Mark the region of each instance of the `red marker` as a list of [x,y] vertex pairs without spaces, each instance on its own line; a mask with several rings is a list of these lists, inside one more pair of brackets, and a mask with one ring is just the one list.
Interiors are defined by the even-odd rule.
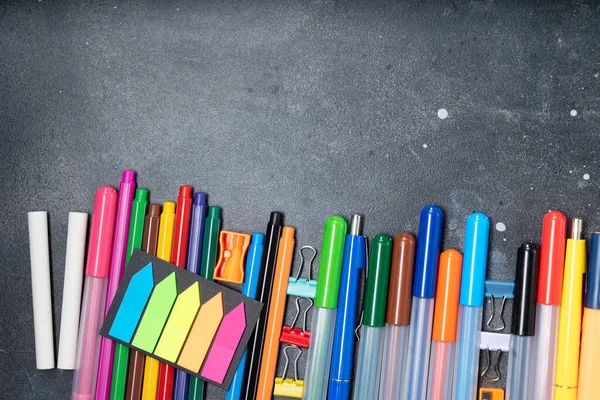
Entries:
[[[178,195],[174,230],[173,235],[173,242],[171,254],[171,263],[181,268],[185,268],[187,252],[187,245],[189,233],[193,188],[185,185],[180,187],[179,197]],[[172,400],[174,377],[174,368],[164,363],[160,363],[157,393],[157,400]]]

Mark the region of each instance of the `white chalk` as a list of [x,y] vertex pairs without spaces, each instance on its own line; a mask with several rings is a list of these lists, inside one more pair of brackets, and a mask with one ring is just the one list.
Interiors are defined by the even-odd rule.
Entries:
[[37,369],[51,369],[55,368],[53,334],[51,289],[48,226],[47,213],[44,211],[28,213],[29,239],[32,283],[33,312],[34,322],[36,364]]
[[59,346],[57,368],[65,370],[73,370],[75,365],[76,352],[80,312],[85,255],[86,238],[88,217],[88,213],[70,212],[68,222],[68,230],[65,263],[65,271],[62,304],[60,332]]

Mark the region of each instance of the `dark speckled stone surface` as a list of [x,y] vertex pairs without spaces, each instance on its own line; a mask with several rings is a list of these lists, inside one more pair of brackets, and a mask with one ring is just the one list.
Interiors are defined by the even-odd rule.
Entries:
[[[210,203],[224,207],[224,229],[263,232],[271,210],[285,211],[286,223],[297,227],[297,245],[320,245],[323,223],[330,214],[365,214],[365,234],[416,232],[420,208],[434,202],[446,211],[444,246],[462,248],[465,217],[475,209],[506,225],[504,233],[492,228],[488,278],[512,279],[517,245],[526,240],[539,241],[543,214],[551,208],[584,218],[586,235],[600,223],[598,204],[600,132],[600,11],[598,2],[388,1],[287,1],[57,2],[53,1],[0,2],[0,203],[3,211],[0,218],[0,399],[68,399],[73,375],[68,371],[39,371],[35,370],[26,211],[48,210],[50,217],[55,334],[58,341],[68,211],[91,211],[95,188],[105,184],[118,186],[121,169],[137,169],[139,186],[151,189],[151,202],[175,201],[180,183],[208,192]],[[209,387],[208,400],[223,399],[223,392]],[[436,112],[447,108],[448,118],[441,121]],[[305,367],[305,355],[300,362],[300,377]],[[288,323],[295,309],[288,307]]]

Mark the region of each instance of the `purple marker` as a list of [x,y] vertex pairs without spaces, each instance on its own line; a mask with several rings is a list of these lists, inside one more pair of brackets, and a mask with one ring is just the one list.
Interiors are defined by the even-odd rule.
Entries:
[[[198,274],[200,273],[200,265],[202,257],[204,230],[208,207],[207,194],[202,192],[196,192],[194,195],[188,243],[188,249],[186,266],[186,270]],[[180,370],[176,370],[175,382],[173,396],[174,400],[188,400],[189,374]]]
[[[106,300],[104,311],[106,316],[118,287],[119,282],[122,276],[125,264],[132,204],[136,187],[135,182],[135,171],[129,170],[123,171],[119,192],[116,222],[113,240],[113,247]],[[110,390],[112,378],[112,371],[115,346],[115,342],[102,336],[101,343],[95,397],[96,400],[108,400],[110,395]]]

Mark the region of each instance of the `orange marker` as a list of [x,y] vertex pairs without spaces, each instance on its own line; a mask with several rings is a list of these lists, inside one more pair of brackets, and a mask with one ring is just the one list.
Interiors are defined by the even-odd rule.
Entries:
[[462,266],[462,255],[456,250],[451,249],[443,252],[440,256],[439,269],[434,316],[428,392],[430,400],[451,400],[452,392],[453,371],[458,313]]
[[263,400],[271,399],[273,393],[279,347],[279,339],[282,329],[285,310],[288,279],[290,274],[294,250],[294,241],[295,228],[287,226],[283,228],[278,250],[274,282],[267,322],[267,326],[258,384],[257,394],[256,398]]
[[188,337],[181,351],[177,364],[182,367],[194,372],[198,373],[218,328],[223,316],[223,308],[222,293],[220,292],[206,302],[200,309],[193,324]]

